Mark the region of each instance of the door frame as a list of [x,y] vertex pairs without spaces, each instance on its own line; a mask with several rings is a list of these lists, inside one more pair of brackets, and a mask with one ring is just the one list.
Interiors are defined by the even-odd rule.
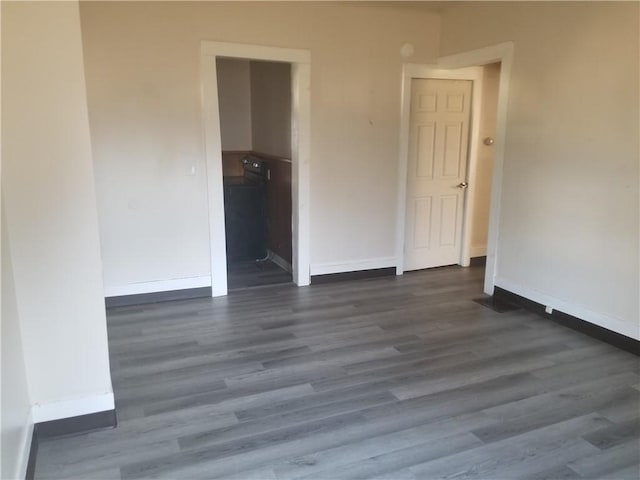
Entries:
[[[438,78],[429,75],[439,75],[443,72],[450,76],[441,78],[456,78],[450,75],[462,73],[464,69],[500,62],[501,66],[497,111],[496,132],[495,136],[491,194],[487,246],[487,255],[484,284],[484,293],[493,294],[497,272],[497,261],[502,183],[509,87],[513,60],[514,45],[512,41],[438,58],[437,65],[404,64],[403,69],[401,100],[401,117],[398,185],[398,208],[396,234],[396,274],[401,275],[404,271],[404,254],[408,171],[407,173],[410,116],[411,78]],[[477,148],[479,140],[479,124],[482,93],[474,80],[472,121],[469,147],[467,177],[471,178],[477,167]],[[468,267],[470,260],[470,244],[474,182],[469,182],[465,203],[463,225],[463,238],[460,264]]]
[[292,258],[293,280],[299,286],[310,285],[309,261],[310,251],[309,219],[310,173],[310,52],[305,50],[222,42],[202,41],[200,54],[202,107],[208,200],[211,279],[212,297],[228,294],[222,163],[222,149],[218,94],[216,61],[217,57],[225,57],[290,63],[292,72],[291,83],[292,109],[291,117],[292,187]]

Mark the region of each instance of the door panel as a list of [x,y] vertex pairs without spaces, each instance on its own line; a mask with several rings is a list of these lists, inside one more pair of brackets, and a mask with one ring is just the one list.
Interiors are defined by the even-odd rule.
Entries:
[[446,98],[447,98],[447,112],[456,113],[460,113],[464,111],[465,99],[464,95],[460,94],[461,95],[455,94],[448,94]]
[[454,195],[449,195],[440,197],[440,236],[439,247],[455,247],[457,228],[456,222],[458,209],[458,196]]
[[427,112],[435,112],[437,108],[437,96],[433,94],[428,94],[426,95],[420,95],[419,101],[421,109]]
[[418,144],[417,148],[418,152],[417,159],[417,177],[432,179],[434,175],[433,166],[434,168],[435,142],[435,124],[431,123],[432,124],[421,125],[418,129]]
[[404,270],[412,270],[459,263],[461,254],[462,225],[465,190],[457,187],[466,180],[467,156],[469,131],[472,82],[463,80],[412,79],[407,190],[407,213],[406,217]]
[[444,126],[445,130],[444,150],[443,159],[443,177],[458,177],[462,166],[461,163],[464,163],[461,155],[463,148],[463,141],[462,134],[464,129],[464,125],[461,121],[457,123],[449,123]]
[[415,217],[414,240],[416,248],[429,248],[431,244],[431,215],[432,197],[423,197],[415,200]]

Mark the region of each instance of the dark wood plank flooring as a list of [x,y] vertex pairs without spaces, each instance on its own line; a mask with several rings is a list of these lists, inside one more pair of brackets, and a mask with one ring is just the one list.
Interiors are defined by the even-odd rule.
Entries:
[[288,285],[236,292],[225,298],[191,300],[109,310],[108,321],[112,374],[120,423],[119,428],[42,442],[37,459],[36,478],[80,478],[373,479],[481,478],[486,479],[545,478],[583,478],[638,479],[640,472],[640,365],[637,357],[522,310],[498,313],[473,301],[481,295],[483,267],[452,267],[388,277],[299,288]]

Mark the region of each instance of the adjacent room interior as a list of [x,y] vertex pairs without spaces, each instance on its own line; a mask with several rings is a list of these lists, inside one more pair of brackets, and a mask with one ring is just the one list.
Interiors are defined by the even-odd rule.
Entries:
[[291,65],[283,63],[227,58],[220,58],[216,61],[221,133],[224,192],[228,290],[292,282],[292,277],[291,116]]
[[640,3],[634,2],[153,2],[63,1],[59,2],[1,2],[2,256],[2,392],[0,477],[4,479],[65,478],[226,478],[230,479],[357,478],[638,478],[640,471],[640,88]]

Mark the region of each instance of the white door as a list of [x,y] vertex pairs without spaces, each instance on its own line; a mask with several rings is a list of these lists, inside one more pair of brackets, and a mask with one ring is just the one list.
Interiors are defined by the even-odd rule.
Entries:
[[463,211],[466,186],[467,155],[471,105],[472,82],[466,80],[411,79],[411,102],[405,236],[404,270],[414,270],[460,263],[461,256]]

